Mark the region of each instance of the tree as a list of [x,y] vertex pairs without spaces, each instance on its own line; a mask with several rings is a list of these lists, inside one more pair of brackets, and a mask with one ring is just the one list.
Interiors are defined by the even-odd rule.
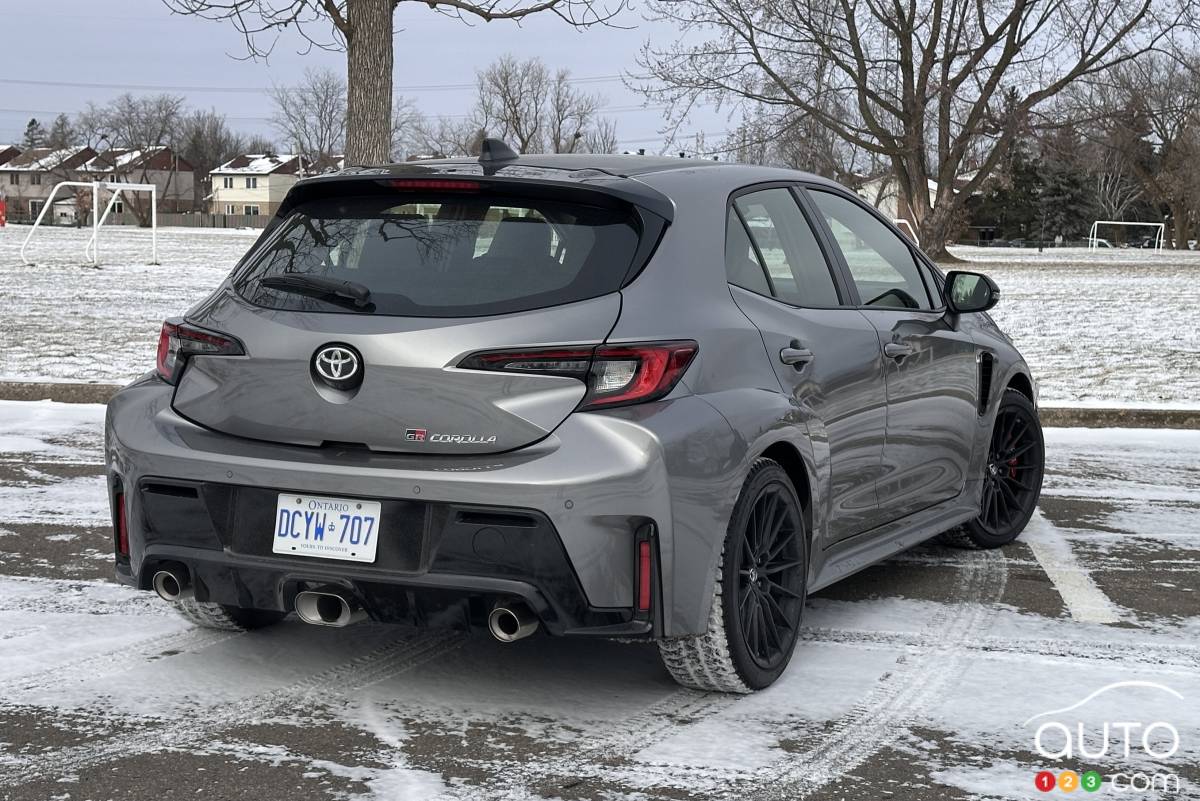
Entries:
[[309,45],[325,49],[344,49],[347,55],[347,112],[346,157],[350,163],[366,165],[389,161],[393,115],[393,14],[399,3],[421,3],[432,10],[460,20],[521,20],[536,13],[552,13],[578,29],[607,22],[622,9],[626,0],[613,0],[615,7],[598,6],[599,0],[162,0],[173,12],[230,22],[243,37],[249,57],[267,57],[281,33],[288,28],[298,33]]
[[[946,257],[944,246],[968,197],[980,188],[1039,110],[1073,83],[1102,73],[1154,48],[1166,49],[1193,32],[1198,0],[1018,0],[1006,5],[966,0],[849,0],[776,2],[772,0],[648,0],[653,18],[675,22],[690,34],[663,48],[647,43],[639,61],[651,76],[640,88],[649,97],[670,103],[676,121],[697,101],[708,100],[803,113],[848,142],[887,159],[913,215],[922,243],[934,257]],[[933,200],[928,195],[929,180],[937,186]],[[698,41],[701,31],[712,34],[708,41]]]
[[[78,116],[78,126],[90,143],[99,144],[103,139],[112,150],[141,151],[137,157],[119,164],[113,159],[108,160],[113,168],[113,177],[122,181],[141,183],[148,183],[153,161],[152,157],[159,149],[176,145],[183,121],[184,99],[179,96],[167,94],[139,97],[127,93],[118,97],[105,106],[89,103],[87,109]],[[141,226],[148,225],[150,216],[150,198],[140,193],[131,193],[128,198],[130,207]],[[164,195],[168,194],[175,175],[173,170],[160,188]],[[104,161],[104,150],[99,156]]]
[[79,141],[79,135],[72,125],[67,115],[60,113],[55,119],[49,132],[46,137],[46,146],[57,150],[76,146]]
[[327,163],[330,157],[344,152],[346,128],[346,82],[332,70],[307,68],[300,84],[291,87],[275,86],[269,93],[276,107],[271,117],[272,126],[290,149],[304,156],[311,163]]
[[194,168],[193,202],[196,207],[202,206],[207,177],[214,169],[243,151],[246,146],[245,140],[228,127],[225,117],[214,110],[194,110],[181,118],[177,138],[178,153]]
[[22,141],[22,149],[29,149],[43,147],[45,144],[47,136],[45,129],[42,125],[36,118],[31,118],[26,126]]

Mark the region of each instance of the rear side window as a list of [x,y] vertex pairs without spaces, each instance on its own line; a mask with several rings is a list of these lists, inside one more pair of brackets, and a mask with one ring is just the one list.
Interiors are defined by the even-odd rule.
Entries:
[[[338,197],[304,203],[282,222],[274,235],[243,267],[233,279],[238,292],[254,304],[279,309],[427,317],[485,316],[555,306],[618,291],[638,251],[639,232],[634,211],[539,199],[473,194],[422,198],[385,196]],[[354,283],[355,298],[323,291],[320,286],[297,286],[307,280]],[[361,288],[370,292],[363,302]]]
[[762,295],[770,296],[772,292],[763,266],[741,220],[732,208],[728,211],[726,247],[726,263],[727,279],[729,283]]
[[832,275],[814,233],[789,190],[784,188],[773,188],[736,197],[734,204],[766,268],[774,296],[793,305],[812,307],[836,307],[840,302]]
[[855,202],[841,196],[821,191],[811,191],[811,196],[825,218],[843,255],[863,304],[869,306],[931,310],[932,305],[914,256],[906,242],[870,212]]

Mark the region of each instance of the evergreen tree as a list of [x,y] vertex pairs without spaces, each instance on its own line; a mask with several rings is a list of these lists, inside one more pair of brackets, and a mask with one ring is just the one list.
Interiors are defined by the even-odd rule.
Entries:
[[55,119],[49,132],[45,139],[45,146],[55,149],[62,149],[76,146],[79,140],[78,135],[66,114],[59,114]]
[[27,124],[22,142],[22,149],[28,149],[35,148],[44,146],[47,135],[45,130],[41,123],[34,117]]
[[1044,224],[1044,236],[1049,241],[1060,235],[1064,240],[1081,239],[1085,237],[1092,221],[1098,214],[1087,171],[1077,158],[1083,148],[1078,136],[1071,128],[1065,127],[1049,134],[1043,142],[1040,176],[1040,210]]

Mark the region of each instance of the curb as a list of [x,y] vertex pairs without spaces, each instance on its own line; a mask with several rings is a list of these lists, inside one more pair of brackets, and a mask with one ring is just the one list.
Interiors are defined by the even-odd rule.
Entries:
[[[1042,406],[1038,411],[1043,424],[1048,427],[1200,429],[1200,409],[1146,408],[1107,408]],[[47,400],[66,403],[106,403],[121,386],[113,384],[88,383],[0,381],[0,400],[21,401],[34,401]]]

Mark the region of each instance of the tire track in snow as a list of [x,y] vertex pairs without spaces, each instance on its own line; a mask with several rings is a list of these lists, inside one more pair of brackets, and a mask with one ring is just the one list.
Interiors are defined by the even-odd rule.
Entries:
[[968,650],[964,645],[995,613],[993,606],[1002,597],[1007,581],[1007,563],[1000,550],[964,551],[964,569],[960,575],[961,587],[954,600],[944,607],[927,625],[928,637],[936,639],[934,647],[914,654],[910,651],[900,657],[897,668],[881,677],[873,689],[829,730],[822,735],[820,744],[804,753],[792,756],[759,773],[771,778],[752,783],[740,796],[791,800],[806,796],[855,769],[885,745],[892,732],[914,719],[921,709],[936,696],[957,671]]
[[0,786],[19,786],[41,779],[51,779],[137,754],[202,745],[218,732],[239,726],[254,724],[285,708],[319,701],[315,694],[321,689],[321,698],[329,696],[329,686],[339,687],[334,694],[342,695],[374,684],[419,666],[461,645],[465,636],[452,632],[440,632],[427,635],[417,635],[385,645],[289,685],[260,695],[228,702],[204,709],[202,714],[139,727],[136,731],[117,735],[93,744],[64,748],[55,752],[37,755],[35,763],[28,763],[0,772]]

